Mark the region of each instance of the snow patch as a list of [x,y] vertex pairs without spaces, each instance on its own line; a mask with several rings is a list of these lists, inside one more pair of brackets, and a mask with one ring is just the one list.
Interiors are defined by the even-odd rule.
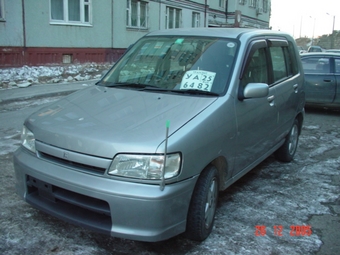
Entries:
[[105,63],[101,64],[93,63],[86,63],[84,64],[77,64],[58,66],[29,66],[25,65],[19,68],[8,68],[0,69],[0,88],[10,88],[14,86],[23,87],[29,86],[33,84],[46,83],[58,83],[63,82],[82,81],[100,78],[103,71],[110,69],[113,63]]

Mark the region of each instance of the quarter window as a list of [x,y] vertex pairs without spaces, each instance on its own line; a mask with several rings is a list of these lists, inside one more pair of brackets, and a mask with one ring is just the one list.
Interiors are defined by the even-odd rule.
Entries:
[[298,63],[297,58],[299,58],[301,57],[296,54],[295,55],[295,50],[294,46],[292,42],[289,42],[288,47],[289,48],[285,48],[286,55],[288,60],[288,66],[290,69],[290,74],[295,75],[299,73],[299,69],[297,63]]
[[182,13],[181,9],[171,8],[173,7],[167,7],[166,14],[166,20],[165,25],[166,23],[166,29],[176,28],[180,28],[181,26],[181,17]]
[[91,0],[50,0],[50,6],[51,10],[50,14],[52,23],[59,23],[76,24],[80,25],[85,24],[90,24],[92,19],[91,10]]
[[143,1],[131,0],[127,0],[127,4],[126,15],[127,18],[126,23],[127,27],[146,28],[148,28],[148,3]]

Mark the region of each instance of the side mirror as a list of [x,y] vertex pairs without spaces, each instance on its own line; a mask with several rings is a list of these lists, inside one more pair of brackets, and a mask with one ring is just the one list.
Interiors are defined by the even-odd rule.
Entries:
[[243,99],[252,98],[260,98],[268,96],[269,92],[269,88],[268,84],[264,83],[250,83],[246,85],[243,91]]

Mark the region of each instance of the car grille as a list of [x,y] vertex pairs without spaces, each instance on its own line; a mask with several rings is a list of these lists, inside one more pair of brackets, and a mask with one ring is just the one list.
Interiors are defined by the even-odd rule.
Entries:
[[98,175],[104,175],[107,169],[110,165],[112,161],[111,159],[103,158],[71,151],[56,147],[43,143],[39,141],[36,141],[36,145],[37,153],[38,157],[47,161],[64,166],[65,167],[73,169],[78,171],[82,171],[87,172]]
[[39,209],[65,221],[89,228],[98,232],[106,234],[110,234],[112,224],[109,204],[105,201],[92,197],[87,196],[49,184],[31,176],[27,176],[27,192],[26,199],[28,203]]
[[106,168],[102,168],[94,166],[88,165],[81,163],[71,161],[60,158],[46,153],[40,152],[39,154],[40,158],[69,167],[74,168],[78,168],[76,169],[86,171],[98,174],[104,174],[106,170]]

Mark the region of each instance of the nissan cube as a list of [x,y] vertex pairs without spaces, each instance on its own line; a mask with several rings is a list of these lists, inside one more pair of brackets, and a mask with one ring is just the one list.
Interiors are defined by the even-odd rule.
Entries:
[[172,29],[150,33],[138,40],[127,51],[96,84],[65,97],[34,113],[25,120],[21,138],[22,144],[14,154],[17,193],[33,207],[68,222],[116,237],[142,241],[154,242],[167,239],[184,232],[189,239],[203,241],[212,231],[219,191],[224,190],[273,153],[279,161],[291,162],[296,151],[304,117],[305,97],[303,87],[304,80],[298,50],[292,37],[285,33],[268,30],[226,28],[200,28],[196,29]]

